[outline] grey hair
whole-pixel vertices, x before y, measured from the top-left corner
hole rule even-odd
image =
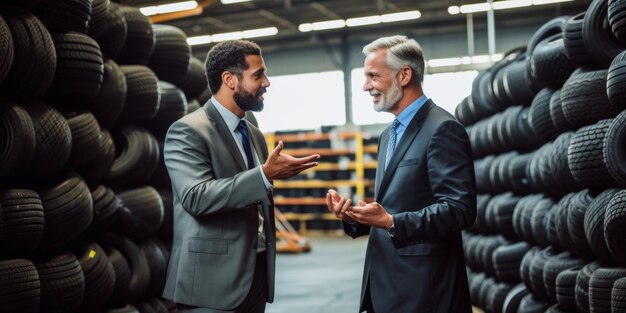
[[[382,37],[370,43],[363,48],[362,52],[366,56],[378,50],[384,49],[388,49],[387,64],[391,69],[397,72],[405,65],[409,66],[412,70],[415,81],[419,86],[423,81],[424,75],[425,63],[422,49],[418,42],[413,39],[409,39],[405,36],[399,35]]]

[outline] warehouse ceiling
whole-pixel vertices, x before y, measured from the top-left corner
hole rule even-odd
[[[206,5],[199,15],[169,20],[161,22],[176,26],[185,31],[189,37],[255,29],[275,26],[279,30],[276,36],[255,38],[254,40],[262,44],[265,50],[290,45],[304,46],[317,43],[320,39],[327,40],[337,40],[342,37],[354,41],[369,41],[374,34],[385,32],[406,33],[409,29],[414,35],[429,34],[444,34],[454,32],[465,32],[467,28],[467,16],[463,14],[452,15],[448,13],[448,6],[476,3],[481,1],[475,1],[399,0],[259,0],[230,4],[223,4],[218,0],[197,0]],[[495,15],[496,25],[514,27],[540,24],[558,15],[571,15],[584,11],[591,1],[585,0],[577,0],[563,3],[529,6],[531,7],[496,11]],[[405,11],[419,10],[422,16],[416,20],[340,29],[308,32],[299,32],[298,24],[339,19],[344,19]],[[122,3],[140,7],[176,2],[176,0],[163,1],[159,0],[121,0]],[[486,12],[473,13],[473,28],[478,30],[486,28]],[[202,47],[194,47],[194,51],[210,47],[206,45]]]

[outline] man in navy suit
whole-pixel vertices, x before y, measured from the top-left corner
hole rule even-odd
[[[452,116],[425,96],[421,86],[424,74],[424,59],[421,47],[415,40],[402,36],[392,36],[378,39],[364,47],[365,60],[364,69],[366,80],[363,88],[373,97],[374,109],[395,114],[394,122],[380,135],[376,179],[375,202],[358,201],[357,205],[330,189],[325,199],[329,210],[344,221],[344,231],[354,238],[369,234],[363,277],[360,312],[393,313],[423,312],[434,313],[453,313],[472,312],[462,245],[461,231],[473,224],[476,214],[475,178],[469,138],[463,126]]]

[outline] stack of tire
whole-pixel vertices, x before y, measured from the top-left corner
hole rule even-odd
[[[162,147],[166,130],[175,120],[196,109],[207,100],[207,81],[203,62],[193,58],[184,33],[179,29],[165,25],[155,25],[137,9],[107,0],[5,0],[0,9],[0,312],[176,312],[175,304],[161,298],[172,235],[172,191],[162,157]]]
[[[457,106],[455,116],[466,127],[472,144],[478,194],[476,223],[464,232],[464,245],[472,303],[488,312],[626,312],[626,175],[626,1],[593,0],[586,11],[571,17],[556,17],[540,27],[525,47],[513,50],[490,68],[479,73],[473,83],[471,94]]]

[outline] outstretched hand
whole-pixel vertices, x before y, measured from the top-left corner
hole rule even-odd
[[[266,161],[262,166],[263,172],[269,180],[278,179],[284,179],[292,177],[307,169],[317,166],[319,163],[315,161],[320,158],[320,154],[316,154],[304,157],[297,158],[290,155],[281,153],[283,149],[284,145],[282,141],[280,141],[276,147],[271,153]]]
[[[367,203],[363,201],[359,201],[357,206],[352,206],[346,213],[349,217],[358,222],[362,224],[378,228],[384,229],[388,229],[392,226],[393,222],[393,218],[379,203],[375,202]]]
[[[335,190],[331,189],[327,191],[326,200],[326,204],[330,212],[331,212],[338,218],[344,221],[349,222],[354,222],[354,220],[345,213],[351,208],[352,200],[341,197]]]

